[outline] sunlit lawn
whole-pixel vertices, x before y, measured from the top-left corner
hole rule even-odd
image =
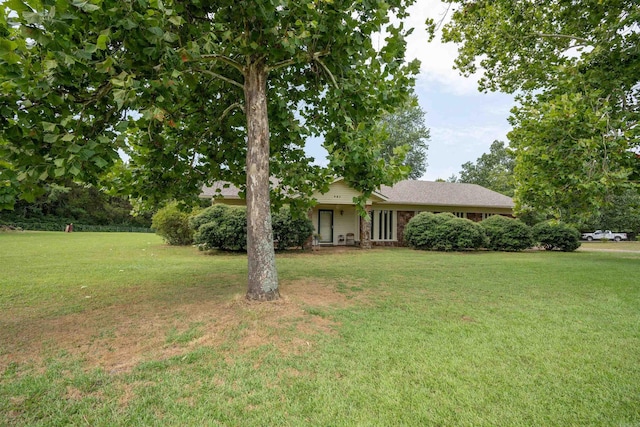
[[[0,233],[0,425],[291,425],[361,425],[564,426],[579,425],[640,426],[640,246],[624,247],[625,252],[591,251],[586,243],[577,253],[435,253],[398,249],[327,251],[279,254],[277,260],[283,300],[275,303],[245,303],[246,255],[206,254],[191,248],[166,247],[155,235],[92,233]]]

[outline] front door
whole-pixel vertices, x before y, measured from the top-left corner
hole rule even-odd
[[[318,233],[320,236],[319,243],[333,243],[333,210],[319,210],[318,223]]]

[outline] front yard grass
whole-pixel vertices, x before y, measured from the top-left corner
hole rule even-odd
[[[283,299],[273,303],[245,302],[246,255],[206,254],[191,248],[167,247],[155,235],[108,233],[0,233],[0,425],[319,425],[445,425],[468,426],[594,425],[633,426],[640,425],[640,252],[598,252],[584,247],[577,253],[528,252],[524,253],[438,253],[396,249],[302,252],[278,254],[277,261]]]

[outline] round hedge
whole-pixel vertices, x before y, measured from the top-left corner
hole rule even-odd
[[[543,222],[536,224],[533,228],[533,235],[536,242],[547,250],[552,250],[556,249],[567,252],[574,251],[581,246],[580,239],[581,235],[577,229],[566,224],[557,222]]]
[[[172,202],[161,209],[152,217],[152,227],[158,235],[160,235],[169,245],[190,245],[193,241],[193,231],[189,226],[189,215],[180,210],[176,202]]]
[[[499,215],[493,215],[480,223],[486,234],[488,239],[487,249],[498,251],[521,251],[530,248],[534,245],[532,230],[528,225],[521,221],[503,216]]]
[[[404,235],[405,242],[410,246],[417,249],[427,250],[454,251],[476,249],[483,247],[486,243],[486,237],[484,231],[480,225],[470,220],[457,217],[450,213],[444,213],[436,214],[424,212],[417,215],[409,221],[405,228]]]

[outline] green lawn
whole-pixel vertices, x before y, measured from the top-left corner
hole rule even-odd
[[[0,425],[176,425],[249,426],[253,425],[322,426],[382,425],[505,426],[640,426],[640,246],[632,246],[624,252],[593,251],[585,244],[577,253],[435,253],[398,249],[327,251],[280,254],[277,259],[283,300],[269,304],[244,302],[246,255],[206,254],[191,248],[166,247],[155,235],[94,233],[0,233]]]

